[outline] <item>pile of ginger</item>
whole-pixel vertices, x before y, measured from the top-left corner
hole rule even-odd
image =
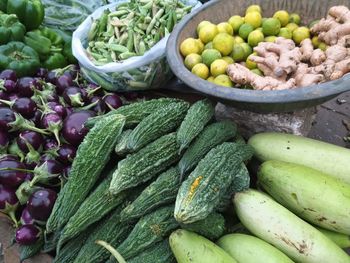
[[[258,67],[264,74],[264,76],[259,76],[251,71],[243,65],[236,63],[229,65],[227,69],[228,75],[233,82],[240,85],[249,85],[258,90],[280,90],[301,87],[337,79],[350,71],[350,10],[344,6],[334,6],[329,9],[327,18],[323,18],[310,29],[312,33],[318,35],[318,39],[324,42],[329,46],[325,52],[320,49],[314,49],[310,39],[306,39],[301,42],[299,47],[295,45],[293,40],[278,37],[273,43],[267,42],[262,42],[253,50],[258,54],[249,58],[256,63]]]

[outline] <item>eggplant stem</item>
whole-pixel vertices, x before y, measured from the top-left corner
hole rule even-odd
[[[101,240],[97,240],[96,243],[96,244],[100,245],[109,251],[112,255],[118,262],[119,263],[127,263],[123,257],[122,257],[118,251],[109,244],[106,242]]]
[[[8,214],[8,216],[13,222],[16,228],[18,228],[18,222],[16,218],[15,213],[14,211],[9,211],[11,212],[8,212],[7,216]]]
[[[4,168],[0,168],[0,171],[18,171],[25,172],[34,173],[34,171],[32,170],[23,169],[19,168],[14,168],[6,167]]]

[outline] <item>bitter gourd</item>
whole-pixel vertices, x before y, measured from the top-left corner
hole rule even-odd
[[[181,185],[177,196],[174,215],[177,221],[186,224],[195,222],[204,218],[214,210],[220,202],[220,199],[227,189],[231,184],[234,177],[240,168],[241,163],[251,157],[253,153],[253,149],[249,146],[245,144],[229,142],[226,142],[214,148],[200,161],[195,169]]]
[[[22,262],[27,259],[39,253],[42,248],[44,244],[44,240],[45,239],[41,238],[33,244],[31,245],[21,245],[20,248],[20,262]]]
[[[189,109],[177,133],[177,140],[180,146],[180,152],[187,148],[190,144],[199,134],[203,130],[206,125],[212,118],[214,114],[214,107],[208,99],[207,99],[196,102]]]
[[[214,212],[210,214],[205,218],[196,222],[189,224],[181,224],[182,228],[190,231],[195,232],[200,235],[212,240],[215,240],[219,238],[224,234],[225,230],[225,221],[224,216],[216,212]]]
[[[246,167],[244,163],[242,163],[240,168],[238,172],[234,177],[232,182],[230,186],[220,199],[221,199],[216,209],[218,211],[225,211],[232,203],[232,198],[234,194],[238,192],[243,191],[249,188],[250,180],[249,172]]]
[[[143,251],[151,247],[158,242],[162,241],[172,230],[176,229],[179,225],[176,221],[173,215],[174,209],[174,205],[169,205],[171,206],[162,207],[151,213],[143,217],[137,222],[135,226],[131,232],[121,245],[116,250],[127,260],[131,258],[136,256]]]
[[[128,153],[127,147],[128,137],[131,134],[132,130],[130,129],[126,129],[128,130],[124,130],[119,137],[119,138],[115,147],[115,150],[116,154],[121,156],[126,154],[127,153]]]
[[[112,181],[109,189],[111,193],[115,195],[124,190],[131,188],[147,181],[148,181],[161,172],[165,170],[179,159],[178,151],[179,147],[176,141],[176,133],[171,133],[162,137],[146,146],[138,152],[129,155],[124,159],[118,163],[118,169],[114,172]]]
[[[180,161],[178,165],[180,169],[181,176],[194,169],[194,168],[198,163],[212,148],[218,145],[235,137],[237,130],[237,126],[233,123],[229,121],[223,121],[214,123],[206,127],[199,135],[196,139],[189,147],[185,152]]]
[[[88,132],[78,149],[77,154],[73,162],[69,178],[63,189],[58,196],[46,226],[47,232],[52,232],[61,228],[77,210],[85,199],[91,189],[98,179],[101,172],[107,163],[114,148],[118,138],[123,129],[125,121],[125,117],[121,115],[112,115],[97,122],[95,126]]]
[[[63,229],[61,235],[60,239],[58,243],[58,248],[62,245],[67,241],[72,238],[76,236],[83,231],[92,224],[99,220],[119,205],[125,201],[128,195],[126,191],[119,194],[115,196],[111,195],[108,190],[112,177],[114,169],[112,169],[104,180],[99,185],[85,200],[81,205],[75,214],[70,218],[68,222]]]
[[[131,133],[128,138],[127,147],[131,152],[137,151],[149,143],[157,139],[162,136],[174,131],[180,124],[184,118],[189,107],[189,103],[185,102],[179,102],[177,103],[172,103],[160,109],[149,115],[141,121]]]
[[[146,214],[147,214],[162,205],[171,203],[171,202],[175,201],[178,190],[180,186],[180,181],[179,179],[180,175],[178,167],[172,167],[160,175],[157,179],[144,189],[141,194],[137,197],[135,201],[128,205],[121,213],[121,221],[129,221],[133,219],[139,218]]]
[[[146,117],[159,109],[171,103],[177,102],[181,102],[183,101],[178,99],[172,98],[162,98],[158,99],[154,99],[147,101],[137,102],[127,105],[123,106],[104,115],[94,117],[90,118],[85,122],[84,126],[88,128],[92,128],[96,123],[97,121],[102,119],[106,117],[118,114],[124,115],[126,118],[126,127],[132,127],[136,125],[140,122]]]
[[[96,244],[96,240],[102,240],[108,243],[113,246],[119,246],[132,230],[132,225],[126,224],[120,222],[120,213],[125,204],[124,204],[111,212],[111,214],[104,218],[100,224],[93,230],[79,252],[73,263],[89,263],[102,262],[108,259],[110,253],[101,246]]]
[[[159,242],[148,249],[142,252],[138,255],[128,260],[128,263],[176,263],[176,260],[171,250],[168,240],[164,240],[160,242]]]

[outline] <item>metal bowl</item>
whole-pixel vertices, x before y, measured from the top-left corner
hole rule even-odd
[[[290,13],[296,12],[301,16],[303,23],[307,24],[312,21],[326,16],[329,8],[336,5],[343,5],[350,6],[350,0],[253,0],[248,0],[244,1],[236,0],[212,0],[185,17],[175,28],[170,37],[167,44],[167,59],[170,66],[175,75],[186,84],[196,90],[206,94],[214,99],[229,105],[242,109],[258,112],[286,112],[309,107],[317,105],[329,100],[346,91],[350,90],[350,74],[345,75],[340,79],[306,87],[287,90],[273,91],[266,91],[248,90],[236,88],[230,88],[219,86],[204,80],[192,74],[184,65],[182,56],[179,50],[180,43],[185,39],[196,35],[196,28],[199,23],[204,20],[208,20],[214,23],[219,23],[223,21],[227,21],[232,15],[238,14],[243,15],[246,8],[252,4],[259,4],[262,8],[264,16],[271,17],[276,10],[286,10]]]

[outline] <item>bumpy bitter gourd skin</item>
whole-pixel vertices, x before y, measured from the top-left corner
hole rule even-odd
[[[235,176],[239,171],[241,163],[251,157],[253,153],[252,149],[249,145],[226,142],[214,148],[200,161],[195,169],[182,184],[177,195],[174,215],[178,222],[187,224],[195,222],[203,219],[215,209],[220,202],[222,196],[227,190]]]
[[[109,190],[114,196],[122,191],[141,184],[151,179],[159,173],[163,171],[173,164],[178,161],[179,157],[178,152],[179,148],[176,140],[176,136],[175,132],[170,134],[166,135],[151,143],[136,153],[128,155],[127,157],[118,163],[118,169],[114,172],[112,181]]]
[[[135,201],[130,204],[122,211],[121,216],[121,220],[126,222],[134,219],[139,218],[153,211],[161,205],[168,204],[175,201],[178,190],[180,186],[180,175],[178,167],[172,167],[164,172],[153,182],[148,186],[142,192]]]
[[[137,223],[129,235],[121,245],[116,250],[127,260],[137,255],[146,249],[151,247],[158,242],[164,239],[172,230],[176,229],[179,225],[173,216],[174,205],[162,207],[151,213],[141,218]]]
[[[222,121],[211,124],[204,128],[204,129],[198,136],[185,152],[178,164],[182,177],[188,172],[194,169],[200,160],[213,148],[218,145],[235,137],[237,131],[237,127],[234,123],[227,121]]]
[[[190,144],[199,134],[204,128],[207,123],[211,120],[214,115],[215,110],[213,106],[209,100],[205,99],[197,102],[192,105],[189,109],[185,118],[181,124],[179,129],[177,133],[177,140],[180,146],[180,152],[187,148]]]
[[[171,250],[168,240],[166,239],[158,243],[136,256],[127,261],[129,262],[127,263],[176,263],[176,260]]]
[[[189,103],[185,102],[178,102],[176,103],[172,103],[160,109],[149,115],[141,121],[131,133],[128,137],[127,149],[133,152],[137,151],[149,143],[157,139],[162,136],[174,131],[181,123],[184,118],[189,107]]]
[[[119,137],[119,138],[115,147],[115,153],[120,156],[122,156],[128,153],[127,147],[128,137],[131,134],[132,130],[130,129],[126,129],[128,130],[124,130]]]
[[[90,130],[79,147],[75,158],[73,162],[69,179],[58,196],[46,226],[47,232],[52,232],[61,228],[77,210],[83,202],[93,186],[99,178],[100,174],[107,163],[118,139],[118,137],[122,132],[125,122],[125,117],[121,115],[114,115],[105,118],[97,122],[95,126]]]

